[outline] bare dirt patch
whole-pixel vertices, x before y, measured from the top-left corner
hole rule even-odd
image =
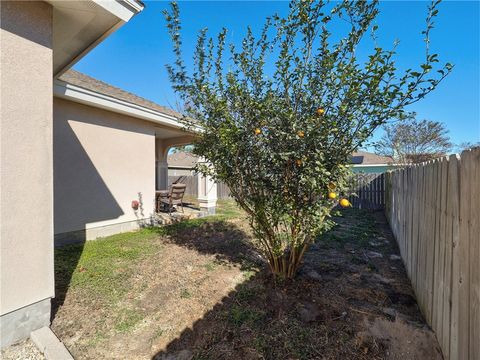
[[[184,222],[160,229],[141,232],[134,238],[121,239],[106,248],[111,256],[104,261],[110,265],[107,272],[103,267],[101,249],[92,250],[87,243],[81,255],[70,255],[79,261],[70,276],[62,277],[68,284],[59,284],[58,292],[63,290],[66,296],[57,303],[58,309],[52,325],[53,329],[77,359],[401,359],[442,359],[432,331],[426,326],[418,309],[401,261],[390,256],[398,253],[382,214],[353,210],[344,211],[336,219],[338,225],[324,236],[311,248],[296,281],[273,281],[248,243],[248,228],[241,214],[227,203],[220,217]],[[57,256],[66,261],[72,249],[59,249]],[[57,266],[57,279],[65,270],[65,266]],[[109,238],[94,243],[113,241]]]

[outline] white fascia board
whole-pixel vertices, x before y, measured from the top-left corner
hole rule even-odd
[[[76,102],[122,114],[145,120],[165,126],[179,129],[183,129],[184,127],[175,117],[141,106],[96,92],[58,80],[54,81],[54,96]]]
[[[143,10],[144,6],[134,0],[91,0],[96,4],[108,11],[115,16],[125,22],[128,22],[132,17],[138,13]]]

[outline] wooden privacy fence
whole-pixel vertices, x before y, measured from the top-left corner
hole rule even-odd
[[[353,207],[357,208],[370,209],[374,210],[383,209],[385,204],[385,175],[377,173],[358,173],[353,174],[349,182],[349,191],[355,194],[349,197],[349,201],[351,202]],[[185,194],[194,197],[198,196],[198,179],[197,175],[187,175],[183,176],[168,176],[168,186],[175,182],[185,183],[187,186]],[[217,182],[217,197],[220,199],[230,198],[230,191],[227,185],[222,182]]]
[[[385,173],[354,173],[350,179],[349,184],[349,191],[355,194],[350,196],[349,195],[349,200],[354,208],[359,208],[375,210],[383,209],[385,204]]]
[[[461,156],[454,155],[387,173],[386,180],[386,215],[399,246],[403,261],[417,297],[418,303],[427,321],[435,332],[445,358],[480,360],[480,154],[480,148],[462,152]]]
[[[230,198],[230,191],[228,187],[225,183],[221,182],[218,182],[217,185],[217,196],[219,199],[223,199]]]
[[[196,197],[198,196],[198,175],[186,175],[184,176],[168,176],[168,186],[175,182],[183,183],[187,185],[185,195]],[[221,199],[230,198],[230,191],[226,184],[220,181],[217,185],[217,198]]]
[[[196,197],[198,196],[198,177],[196,176],[168,176],[168,186],[170,187],[171,184],[176,183],[180,183],[188,185],[186,186],[185,195]]]

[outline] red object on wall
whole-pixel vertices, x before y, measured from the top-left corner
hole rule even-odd
[[[137,210],[139,207],[139,202],[137,200],[133,200],[131,204],[132,208],[135,210]]]

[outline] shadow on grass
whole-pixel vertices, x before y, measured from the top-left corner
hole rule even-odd
[[[84,247],[84,242],[80,243],[68,245],[54,249],[54,261],[55,283],[55,296],[51,301],[51,317],[50,321],[53,322],[60,307],[64,304],[68,290],[69,290],[71,281],[75,271],[79,263]]]
[[[367,355],[356,341],[356,327],[348,323],[352,320],[344,316],[341,303],[335,300],[335,296],[327,296],[322,290],[321,283],[312,281],[304,277],[299,277],[293,282],[275,284],[267,272],[262,271],[239,285],[190,328],[185,329],[178,338],[170,342],[164,351],[157,352],[151,360],[192,359],[276,359],[380,359],[381,348],[373,344],[367,345],[371,347]]]
[[[196,251],[202,254],[215,255],[216,260],[220,263],[232,263],[241,265],[241,270],[249,270],[266,264],[253,247],[251,243],[251,239],[247,229],[239,225],[245,225],[244,218],[244,214],[235,204],[232,200],[219,200],[217,207],[217,215],[183,221],[181,221],[162,227],[149,228],[150,230],[165,238],[165,241]]]
[[[264,264],[264,262],[249,242],[249,236],[244,230],[233,224],[225,220],[223,216],[219,216],[211,218],[204,218],[180,222],[163,227],[153,229],[160,235],[165,236],[165,241],[171,243],[196,251],[202,254],[214,255],[217,262],[224,264],[231,263],[240,264],[242,270],[250,270]]]

